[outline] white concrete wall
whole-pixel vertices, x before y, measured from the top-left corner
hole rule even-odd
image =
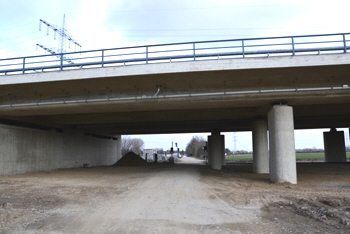
[[[24,128],[2,125],[0,125],[0,174],[10,174],[44,170],[51,170],[61,168],[68,168],[81,167],[85,164],[90,164],[90,166],[107,165],[111,165],[115,163],[120,156],[118,146],[119,141],[84,136],[83,132],[72,130],[66,130],[62,133],[51,131],[46,131]]]

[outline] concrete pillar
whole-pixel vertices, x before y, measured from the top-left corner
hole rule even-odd
[[[253,122],[252,126],[253,146],[253,169],[255,173],[262,174],[268,174],[269,172],[269,156],[268,147],[267,126],[267,121],[262,119],[261,120],[257,120]]]
[[[118,135],[114,136],[117,138],[117,153],[116,151],[117,158],[116,156],[117,160],[118,160],[122,158],[122,135]]]
[[[323,133],[324,137],[324,141],[325,159],[326,162],[346,162],[346,151],[345,146],[344,131],[338,131],[334,128],[332,128],[329,132],[325,132]]]
[[[222,165],[225,165],[226,163],[225,147],[225,135],[220,135],[221,146],[222,154],[221,152],[222,156]]]
[[[276,105],[268,112],[269,145],[270,151],[270,178],[272,182],[277,183],[290,182],[288,183],[297,184],[296,161],[294,132],[293,110],[292,107],[284,105]]]
[[[218,131],[213,131],[211,137],[208,139],[210,139],[209,150],[211,157],[211,165],[213,169],[217,170],[221,170],[222,168],[222,154],[224,154],[224,152],[222,148],[223,144],[222,145],[223,136],[219,134],[221,133]]]
[[[211,167],[213,159],[212,149],[211,151],[212,145],[212,137],[210,136],[209,135],[207,139],[208,143],[208,166],[209,164]]]

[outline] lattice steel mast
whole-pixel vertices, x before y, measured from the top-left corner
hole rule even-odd
[[[40,44],[35,44],[40,47],[46,51],[58,57],[59,58],[61,58],[61,54],[65,53],[66,51],[66,41],[70,42],[69,43],[69,49],[72,42],[73,43],[75,48],[75,52],[77,45],[81,50],[81,45],[73,38],[65,28],[65,14],[63,17],[62,27],[60,29],[58,26],[50,24],[44,20],[40,19],[39,25],[39,29],[41,32],[41,25],[42,23],[46,25],[47,25],[47,35],[49,35],[49,31],[51,28],[54,32],[54,39],[56,39],[56,33],[58,34],[59,38],[58,47],[56,51],[54,48],[50,48]],[[73,64],[73,62],[69,57],[65,56],[63,56],[63,60],[71,64]]]

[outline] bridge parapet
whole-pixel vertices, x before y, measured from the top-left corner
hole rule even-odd
[[[259,57],[282,56],[311,55],[315,55],[335,53],[348,53],[350,46],[350,33],[341,33],[337,34],[327,34],[258,38],[252,38],[225,40],[189,42],[128,47],[85,51],[79,52],[58,54],[58,57],[50,55],[33,56],[13,58],[0,59],[0,75],[19,74],[31,73],[49,71],[58,71],[75,69],[132,65],[171,62],[178,62],[202,60],[212,60]],[[71,63],[65,63],[64,59],[65,55],[71,57]]]

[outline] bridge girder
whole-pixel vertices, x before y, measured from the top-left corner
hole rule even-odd
[[[3,123],[22,124],[52,128],[79,128],[91,132],[108,135],[123,134],[190,132],[206,132],[216,128],[225,131],[245,131],[251,129],[251,122],[256,118],[265,118],[272,105],[277,103],[293,105],[295,128],[350,127],[350,91],[347,87],[349,81],[350,67],[345,61],[350,61],[349,53],[336,55],[300,56],[277,58],[258,58],[216,61],[197,61],[184,63],[140,65],[118,68],[102,68],[10,76],[0,86],[1,96],[0,117]],[[127,70],[131,75],[127,77]],[[17,82],[21,78],[24,82]],[[13,82],[8,81],[12,78]]]

